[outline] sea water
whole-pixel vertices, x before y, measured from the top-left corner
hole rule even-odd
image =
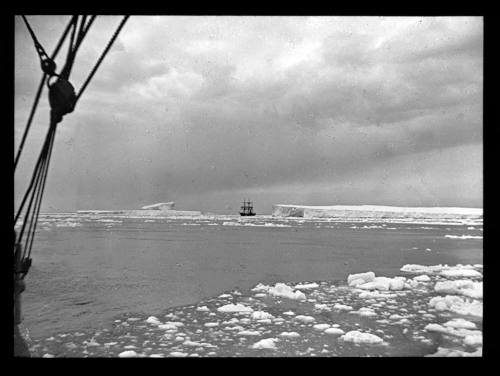
[[[68,213],[41,214],[33,251],[33,265],[26,279],[27,288],[23,295],[23,332],[27,337],[33,356],[107,357],[146,356],[158,357],[179,356],[381,356],[480,355],[482,347],[482,315],[430,305],[432,297],[450,295],[436,292],[435,285],[439,282],[463,280],[482,285],[482,220],[431,222],[358,219],[347,222],[340,219],[275,218],[270,216],[243,217],[226,215],[209,215],[193,217],[149,217]],[[403,276],[408,283],[407,288],[399,291],[369,291],[347,285],[347,276],[368,271],[383,277]],[[400,270],[406,264],[465,266],[481,275],[446,277],[438,272],[429,272],[427,282],[410,283],[416,275]],[[300,299],[270,293],[277,283],[305,296]],[[473,299],[456,293],[467,304],[482,303],[482,299]],[[466,328],[455,329],[455,319],[464,319]]]

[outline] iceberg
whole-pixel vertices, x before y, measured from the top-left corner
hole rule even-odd
[[[174,210],[162,209],[163,210],[151,209],[141,209],[137,210],[133,209],[134,210],[115,210],[111,211],[103,210],[80,210],[76,212],[79,214],[88,214],[104,216],[115,216],[138,217],[170,217],[181,216],[185,217],[194,216],[200,216],[202,215],[201,211]]]
[[[144,206],[140,209],[149,210],[173,210],[175,203],[173,202],[167,202],[165,203],[158,203],[150,205]]]
[[[321,206],[292,205],[286,204],[274,204],[272,208],[272,216],[277,217],[293,217],[316,218],[396,218],[423,219],[482,219],[483,213],[483,208],[442,207],[403,207],[389,206],[367,205],[355,205],[351,206],[345,205]]]
[[[132,216],[143,217],[149,217],[180,216],[200,216],[202,215],[201,211],[197,211],[177,210],[174,209],[175,204],[172,200],[172,202],[163,202],[144,206],[140,209],[131,209],[109,210],[78,210],[77,213],[79,214],[83,214],[100,215],[104,216],[109,215]]]

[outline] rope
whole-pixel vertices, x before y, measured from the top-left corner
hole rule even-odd
[[[28,119],[18,151],[15,158],[14,166],[14,170],[16,169],[20,156],[24,147],[25,142],[33,119],[39,102],[45,81],[47,75],[44,72],[36,93],[35,98]],[[73,17],[67,25],[62,35],[57,44],[55,49],[51,56],[51,60],[55,59],[69,31],[73,21]],[[30,33],[32,32],[31,27],[29,27]],[[23,18],[28,25],[27,21],[23,16]],[[33,38],[34,33],[31,37]]]
[[[39,42],[31,27],[26,18],[23,14],[22,16],[21,16],[26,25],[31,36],[33,40],[38,53],[41,56],[48,58],[48,56],[45,51],[43,47]]]
[[[63,35],[64,39],[71,28],[72,30],[66,63],[61,75],[68,75],[74,60],[74,56],[76,53],[95,16],[91,20],[84,30],[82,21],[79,35],[77,37],[77,42],[74,41],[75,37],[76,28],[78,20],[78,16],[73,16],[70,21]],[[39,173],[46,157],[47,151],[55,130],[55,125],[51,124],[43,147],[37,162],[31,181],[22,201],[14,222],[16,224],[24,207],[24,206],[29,195],[34,187],[36,193],[39,181]],[[39,43],[30,26],[29,29],[36,46]],[[30,117],[29,123],[25,130],[25,134],[23,138],[23,145],[28,130],[31,123],[32,117]],[[40,95],[38,95],[34,104],[32,112],[33,114],[38,104]],[[33,194],[26,213],[30,212],[34,196]],[[21,239],[25,229],[26,221],[23,225],[19,239]],[[56,53],[62,44],[63,39],[62,37],[56,49]],[[44,75],[40,86],[43,86],[43,82],[45,81],[46,73]],[[29,24],[24,16],[25,23],[29,26]],[[16,167],[18,159],[16,159],[15,165]],[[38,93],[41,94],[41,88]],[[19,154],[20,155],[21,148],[20,147]]]
[[[28,222],[29,224],[27,235],[22,257],[24,264],[31,263],[30,257],[40,209],[47,176],[48,174],[48,168],[55,138],[56,123],[52,121],[41,151],[39,159],[34,171],[31,183],[25,195],[21,206],[16,217],[16,221],[18,219],[23,207],[30,192],[33,190],[29,203],[25,220],[23,223],[20,233],[16,241],[20,243],[22,239]],[[23,272],[21,278],[24,278],[27,272],[27,266]],[[30,209],[33,207],[33,211]]]
[[[105,48],[91,72],[82,86],[76,97],[76,102],[77,102],[90,82],[90,81],[95,74],[101,63],[113,44],[119,33],[123,27],[129,17],[127,14],[122,20],[112,37]]]
[[[43,195],[45,188],[49,165],[54,143],[56,128],[58,123],[67,112],[60,113],[61,106],[56,99],[52,102],[52,90],[49,96],[51,107],[51,119],[48,131],[29,184],[14,220],[15,226],[30,195],[29,203],[19,236],[15,240],[16,244],[20,244],[29,221],[25,246],[23,250],[21,270],[17,272],[23,280],[31,264],[31,252],[36,230]],[[87,16],[82,16],[78,26],[78,16],[73,16],[58,44],[54,54],[54,58],[71,28],[71,33],[66,61],[64,67],[59,76],[63,80],[68,80],[78,50],[96,16],[92,16],[86,24]],[[31,35],[41,61],[44,74],[37,93],[19,151],[15,161],[16,166],[37,106],[47,74],[51,77],[55,75],[55,62],[52,69],[47,69],[48,64],[44,65],[48,58],[24,16],[22,17],[25,22]],[[79,92],[69,112],[73,110],[74,106],[94,75],[129,17],[125,16],[105,48]],[[51,84],[50,89],[55,90]],[[55,85],[62,81],[57,81]]]
[[[92,16],[90,20],[86,26],[85,23],[87,16],[82,16],[79,27],[78,32],[75,40],[75,34],[77,25],[77,21],[75,21],[73,31],[71,36],[70,45],[68,50],[68,54],[65,66],[61,72],[60,76],[65,79],[69,79],[69,78],[76,56],[78,50],[90,27],[95,20],[96,16]]]
[[[48,132],[39,157],[35,166],[35,169],[31,179],[30,183],[21,203],[17,214],[14,221],[14,225],[16,224],[18,220],[29,194],[33,188],[33,184],[35,183],[35,179],[37,179],[37,173],[44,158],[46,148],[47,148],[49,142],[49,138],[51,131],[50,127]]]
[[[25,258],[29,259],[31,255],[31,252],[34,239],[40,211],[42,199],[46,184],[46,180],[48,175],[48,170],[50,162],[52,152],[55,138],[55,125],[53,133],[51,138],[47,157],[44,166],[42,173],[41,189],[38,190],[37,195],[35,202],[34,217],[36,220],[32,220],[32,224],[34,221],[33,231],[28,233],[31,235],[29,241],[27,238],[26,244],[29,246],[25,250]]]
[[[73,52],[76,29],[77,23],[78,20],[76,15],[72,27],[70,39],[68,49],[65,66],[63,68],[60,74],[60,76],[66,79],[70,78],[69,77],[69,74],[74,60],[74,56]]]

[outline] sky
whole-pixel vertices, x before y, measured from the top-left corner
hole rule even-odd
[[[175,201],[177,209],[236,213],[243,199],[252,199],[257,213],[271,213],[272,204],[438,206],[483,207],[483,18],[475,17],[177,16],[131,16],[73,112],[59,124],[41,211],[69,211],[91,209],[133,209],[157,202]],[[14,151],[18,147],[42,73],[34,46],[21,17],[15,17],[15,122]],[[122,17],[98,16],[79,50],[70,79],[78,91]],[[24,193],[48,127],[50,108],[45,90],[14,177],[16,208]],[[41,44],[51,54],[70,16],[27,16]],[[66,50],[65,44],[55,63],[62,68]]]

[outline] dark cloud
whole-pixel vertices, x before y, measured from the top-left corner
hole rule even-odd
[[[204,210],[224,209],[245,194],[255,195],[262,202],[297,200],[305,204],[354,203],[482,205],[482,189],[476,169],[478,158],[477,149],[482,143],[482,18],[467,17],[456,18],[302,17],[138,17],[131,18],[76,109],[65,121],[57,139],[46,206],[61,209],[131,207],[163,200],[179,201],[193,209],[201,202]],[[37,59],[23,24],[16,20],[16,143],[40,75]],[[78,56],[73,79],[77,87],[87,75],[120,19],[116,17],[100,17]],[[33,24],[45,43],[53,46],[68,17],[33,17]],[[23,167],[16,176],[16,186],[23,187],[43,133],[41,124],[30,140]],[[449,176],[449,184],[441,181],[442,171],[458,163],[461,170]],[[470,162],[457,159],[461,150],[475,150]],[[46,103],[38,118],[41,123],[48,112]],[[426,159],[428,170],[413,167]],[[455,187],[463,185],[463,198]],[[408,178],[405,168],[415,170]],[[16,198],[23,192],[16,188]]]

